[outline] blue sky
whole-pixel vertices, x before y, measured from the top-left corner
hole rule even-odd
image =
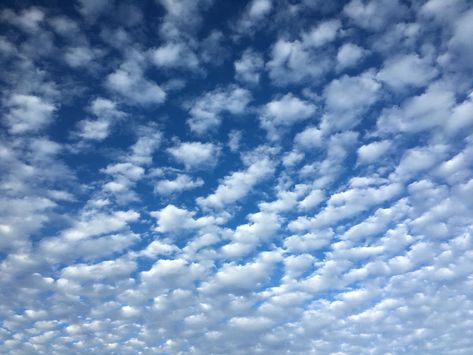
[[[473,8],[468,0],[353,0],[349,1],[283,0],[222,1],[214,0],[147,0],[136,2],[97,0],[31,2],[3,0],[0,11],[1,110],[0,139],[0,353],[18,354],[472,354],[473,303]]]

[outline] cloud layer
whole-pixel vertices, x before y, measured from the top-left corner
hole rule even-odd
[[[96,0],[50,3],[6,2],[0,11],[1,114],[0,131],[0,353],[17,354],[471,354],[473,301],[473,10],[471,2],[431,0],[414,1],[374,0],[321,1],[265,0],[222,2],[211,0],[152,0],[136,3]]]

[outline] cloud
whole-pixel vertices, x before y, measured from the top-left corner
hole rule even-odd
[[[155,191],[162,195],[168,195],[177,193],[188,190],[194,189],[198,187],[201,187],[204,183],[202,179],[198,178],[194,180],[189,176],[184,174],[180,174],[173,180],[162,180],[158,181],[155,185]]]
[[[367,51],[359,46],[353,43],[344,43],[339,49],[337,55],[337,65],[340,70],[353,67],[359,64],[367,54]]]
[[[138,105],[154,105],[163,103],[166,99],[166,94],[159,85],[145,77],[142,69],[139,64],[133,61],[129,61],[124,63],[117,69],[111,73],[106,77],[105,86],[110,90],[118,94],[132,103]]]
[[[345,128],[350,128],[359,123],[359,115],[365,112],[373,103],[377,101],[379,93],[381,87],[380,83],[376,81],[373,72],[368,71],[356,76],[351,76],[345,75],[338,79],[333,80],[325,87],[324,92],[325,101],[328,114],[323,117],[325,124],[336,129]]]
[[[379,159],[392,147],[392,143],[386,140],[384,141],[373,142],[369,144],[361,146],[358,150],[358,163],[363,164],[368,164],[376,162]]]
[[[88,0],[79,0],[80,5],[79,6],[79,12],[83,15],[86,20],[90,21],[94,21],[105,12],[110,11],[112,7],[112,3],[106,0],[100,0],[96,1]]]
[[[407,13],[407,8],[398,1],[386,1],[388,0],[376,1],[353,0],[345,6],[343,10],[344,14],[346,15],[359,26],[365,29],[376,30],[381,30],[391,23],[396,22],[396,20],[402,19]]]
[[[322,145],[324,137],[323,136],[323,132],[319,129],[317,127],[313,127],[309,126],[295,136],[294,141],[297,146],[305,150],[311,150],[315,148],[320,148]]]
[[[197,70],[199,65],[199,60],[190,48],[188,48],[185,44],[181,43],[168,43],[156,49],[152,53],[152,59],[153,63],[159,67],[166,68],[186,68],[192,70]]]
[[[241,115],[245,113],[251,100],[251,95],[248,90],[235,86],[230,86],[224,89],[219,89],[209,92],[198,98],[194,101],[189,111],[190,117],[187,122],[191,130],[200,135],[210,131],[216,130],[220,126],[222,119],[222,114],[227,113],[234,115]]]
[[[241,58],[234,63],[235,73],[235,77],[237,80],[250,85],[256,85],[260,83],[261,78],[261,74],[264,68],[264,62],[262,56],[258,53],[250,49],[248,49],[242,54]]]
[[[237,32],[243,35],[254,32],[258,29],[264,26],[266,18],[271,12],[273,8],[273,0],[253,0],[246,6],[245,10],[239,20],[234,27]]]
[[[247,354],[470,353],[471,317],[473,154],[473,113],[470,45],[472,4],[465,0],[415,2],[358,0],[342,2],[265,0],[222,2],[207,0],[165,0],[129,5],[113,1],[79,1],[33,6],[26,0],[0,10],[3,30],[0,39],[1,88],[0,181],[0,353]]]
[[[304,43],[309,46],[318,47],[322,46],[333,41],[336,37],[341,26],[340,20],[329,20],[319,24],[319,25],[306,34],[305,33]]]
[[[282,86],[293,83],[302,83],[317,80],[325,74],[329,68],[329,59],[323,53],[314,51],[307,47],[306,44],[298,40],[292,41],[280,38],[276,41],[271,50],[271,59],[267,62],[266,66],[268,70],[270,79],[277,85]]]
[[[438,72],[432,65],[427,58],[421,58],[416,54],[409,54],[398,57],[391,58],[385,63],[383,67],[377,75],[378,79],[386,83],[396,90],[401,90],[407,88],[411,88],[424,87],[428,85],[430,81],[436,77]]]
[[[10,132],[14,134],[18,134],[38,131],[47,126],[51,121],[54,113],[57,109],[55,105],[37,96],[32,95],[14,94],[7,99],[6,106],[9,110],[6,115],[6,119],[8,123]]]
[[[109,136],[111,128],[115,122],[113,122],[124,117],[125,113],[119,110],[115,102],[104,98],[97,98],[90,104],[89,111],[96,116],[96,119],[86,119],[79,122],[77,135],[81,138],[87,140],[95,140],[99,141],[103,140]]]
[[[184,165],[187,170],[198,169],[207,169],[216,164],[216,159],[219,153],[219,148],[215,145],[211,143],[191,142],[184,142],[167,149],[167,152],[178,162]]]
[[[254,186],[272,174],[274,170],[274,165],[269,159],[263,159],[253,163],[244,170],[234,172],[224,178],[214,192],[206,197],[199,197],[196,202],[203,207],[216,208],[222,208],[239,200],[246,196]]]
[[[25,32],[34,33],[38,31],[45,18],[45,13],[40,9],[36,7],[32,7],[24,9],[18,13],[17,13],[9,9],[4,9],[1,14],[1,19],[16,26]]]
[[[170,232],[174,233],[187,230],[196,228],[197,226],[196,222],[193,217],[195,213],[177,207],[173,205],[169,205],[159,211],[152,212],[151,215],[157,219],[158,226],[156,228],[157,231],[163,233]]]
[[[439,83],[433,83],[420,95],[410,97],[399,106],[391,108],[386,108],[382,113],[377,123],[378,129],[382,132],[399,132],[415,133],[430,129],[441,124],[445,118],[450,116],[450,111],[455,103],[454,96],[452,92]]]
[[[279,129],[282,128],[289,127],[297,123],[305,120],[312,116],[315,113],[316,109],[315,105],[309,102],[302,100],[290,93],[278,99],[273,100],[265,105],[260,119],[261,121],[261,126],[267,130],[269,138],[277,138],[279,134]]]
[[[156,0],[156,2],[162,6],[166,12],[161,24],[160,29],[161,35],[165,38],[172,39],[185,38],[193,35],[194,31],[198,30],[202,20],[201,12],[207,9],[212,4],[212,0],[198,0],[194,1],[190,0],[179,0],[175,1],[171,0]]]

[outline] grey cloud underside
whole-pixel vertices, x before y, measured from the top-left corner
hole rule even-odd
[[[52,7],[15,5],[1,9],[0,62],[2,66],[0,140],[0,353],[13,354],[472,354],[473,266],[473,7],[467,0],[392,1],[352,0],[344,2],[261,0],[247,1],[217,29],[207,17],[220,4],[214,0],[156,0],[146,5],[156,10],[150,39],[146,9],[139,3],[79,0],[66,13]]]

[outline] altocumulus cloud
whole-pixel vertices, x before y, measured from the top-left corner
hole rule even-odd
[[[347,0],[333,1],[289,0],[148,0],[137,2],[85,0],[46,2],[5,0],[0,10],[0,353],[11,354],[473,354],[473,77],[473,6],[469,0]]]

